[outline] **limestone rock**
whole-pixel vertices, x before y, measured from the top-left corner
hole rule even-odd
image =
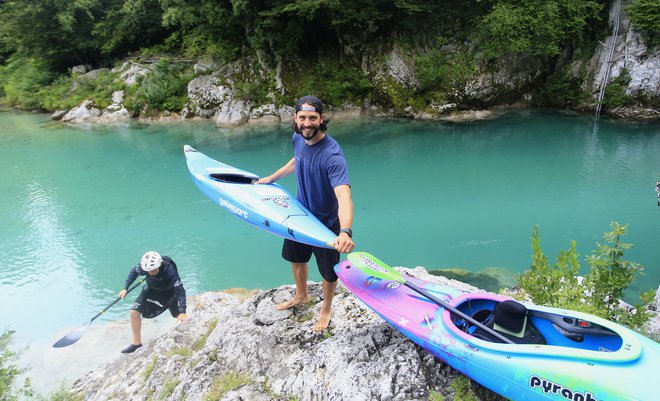
[[[266,104],[251,110],[249,117],[250,123],[258,123],[262,124],[277,123],[281,122],[280,112],[274,104]]]
[[[80,105],[70,110],[62,117],[61,121],[65,122],[76,123],[85,122],[89,122],[94,120],[101,115],[101,111],[95,107],[94,101],[89,99],[83,101]]]
[[[113,123],[130,121],[132,117],[128,110],[125,107],[123,102],[124,96],[124,91],[115,91],[112,95],[112,99],[113,103],[104,109],[99,119],[100,122]]]
[[[189,102],[188,106],[194,115],[201,117],[208,118],[214,116],[220,110],[223,105],[231,99],[231,90],[221,84],[220,79],[214,76],[208,75],[197,77],[190,81],[187,87]]]
[[[144,76],[148,74],[152,71],[152,68],[146,65],[135,62],[130,60],[125,62],[119,67],[111,69],[113,73],[114,72],[119,73],[120,79],[124,81],[128,85],[134,85],[137,81],[139,77]]]
[[[311,302],[285,311],[275,310],[276,304],[291,297],[295,290],[293,286],[285,286],[257,293],[243,301],[225,293],[206,293],[194,298],[189,304],[195,306],[188,321],[133,354],[120,357],[74,383],[72,390],[83,395],[85,400],[143,400],[152,397],[168,400],[204,401],[222,379],[230,374],[241,379],[242,384],[214,399],[225,400],[351,400],[427,400],[432,390],[445,397],[453,397],[454,391],[450,386],[458,373],[409,340],[375,314],[340,285],[334,301],[331,328],[327,333],[315,333],[311,330],[320,310],[322,291],[321,284],[309,283]],[[478,400],[502,400],[498,396],[473,384],[477,391],[488,395]],[[163,388],[170,388],[169,393],[164,393]],[[421,270],[412,274],[424,274]]]
[[[214,119],[216,123],[219,127],[235,127],[246,124],[248,122],[250,113],[250,103],[239,99],[238,101],[230,101],[223,104],[218,112],[215,114]]]

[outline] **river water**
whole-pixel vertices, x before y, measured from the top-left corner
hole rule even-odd
[[[0,256],[0,291],[3,296],[0,329],[15,330],[14,346],[25,347],[24,363],[31,365],[34,384],[40,391],[61,379],[73,380],[80,370],[61,368],[62,361],[78,360],[78,365],[93,368],[96,362],[115,356],[131,337],[125,321],[130,300],[118,304],[93,323],[94,330],[108,329],[99,335],[90,334],[71,347],[55,350],[49,347],[55,340],[86,321],[115,298],[129,270],[146,250],[158,250],[176,260],[188,294],[238,287],[265,289],[292,282],[289,265],[280,258],[281,239],[244,223],[212,203],[195,187],[187,172],[182,147],[186,143],[219,160],[261,175],[268,175],[291,158],[290,131],[285,125],[224,130],[206,122],[101,127],[85,126],[72,127],[49,121],[48,116],[0,112]],[[530,266],[532,228],[538,224],[543,248],[552,263],[556,254],[574,239],[583,258],[593,250],[613,219],[630,227],[625,240],[636,245],[625,257],[645,265],[645,274],[628,294],[634,302],[639,291],[660,285],[660,208],[656,203],[655,182],[660,179],[660,126],[601,120],[596,130],[590,117],[542,111],[514,111],[488,121],[457,123],[379,119],[331,121],[329,131],[340,143],[349,162],[355,208],[354,237],[358,250],[370,252],[390,265],[439,269],[457,268],[490,274],[492,287],[513,284],[516,274]],[[295,181],[289,176],[280,182],[295,193]],[[93,347],[107,348],[103,357],[91,358]],[[149,329],[171,324],[171,318],[163,317]],[[313,266],[309,279],[321,280]]]

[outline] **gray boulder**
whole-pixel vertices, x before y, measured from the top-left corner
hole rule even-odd
[[[273,123],[277,123],[281,122],[280,112],[274,104],[266,104],[253,109],[252,109],[250,113],[249,118],[250,123],[268,124]]]
[[[210,75],[206,75],[195,78],[189,82],[187,87],[189,103],[188,101],[188,107],[193,115],[205,118],[209,118],[215,115],[221,108],[226,103],[231,99],[231,90],[227,87],[223,86],[219,78]]]
[[[230,100],[222,105],[219,111],[215,114],[214,119],[216,123],[219,127],[224,127],[228,128],[240,126],[245,124],[248,122],[250,114],[250,103],[242,100],[232,101]]]
[[[112,123],[125,122],[130,121],[132,117],[131,114],[125,107],[124,102],[124,91],[115,91],[112,95],[112,101],[114,102],[104,109],[99,119],[100,122]]]
[[[101,115],[101,111],[95,107],[94,101],[89,99],[83,101],[80,105],[75,107],[67,112],[61,119],[61,121],[70,123],[91,122],[97,119]]]

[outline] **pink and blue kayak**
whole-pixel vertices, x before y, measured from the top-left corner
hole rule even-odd
[[[519,302],[503,296],[484,292],[467,292],[411,277],[405,277],[368,253],[354,252],[334,269],[344,285],[363,302],[393,326],[413,341],[473,380],[501,395],[515,401],[537,400],[610,401],[651,401],[659,399],[657,386],[660,375],[660,344],[615,323],[589,314]]]
[[[287,239],[319,247],[331,248],[336,235],[322,223],[295,198],[281,186],[277,184],[254,184],[260,178],[254,174],[217,161],[185,144],[184,149],[187,165],[193,180],[199,189],[215,203],[234,215],[259,228]]]

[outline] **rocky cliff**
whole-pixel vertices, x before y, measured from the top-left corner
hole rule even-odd
[[[224,292],[202,294],[191,300],[191,318],[160,338],[147,343],[134,354],[121,356],[75,382],[72,389],[86,400],[254,400],[453,400],[464,399],[469,394],[479,400],[498,400],[502,398],[471,382],[391,327],[340,285],[335,299],[330,331],[318,334],[312,333],[312,327],[318,314],[322,292],[320,284],[310,283],[312,301],[306,305],[278,312],[274,305],[291,297],[294,290],[291,286],[256,292],[243,300]],[[412,274],[464,288],[471,288],[459,282],[430,276],[421,268],[411,270]]]
[[[475,111],[506,107],[526,107],[543,104],[542,87],[549,76],[558,71],[567,70],[571,79],[579,84],[581,102],[573,106],[582,111],[594,111],[598,107],[604,83],[610,84],[615,81],[624,86],[617,95],[626,97],[628,105],[607,107],[604,111],[610,115],[627,119],[660,120],[660,112],[657,107],[660,96],[660,48],[649,48],[640,34],[635,31],[625,13],[625,8],[617,7],[615,0],[610,5],[610,32],[595,48],[572,49],[556,59],[511,56],[500,60],[485,60],[472,53],[473,46],[469,43],[453,43],[440,49],[450,59],[469,54],[476,60],[469,77],[454,82],[446,95],[453,100],[440,105],[431,100],[425,107],[414,107],[408,96],[421,86],[416,75],[415,56],[428,50],[421,48],[402,48],[396,45],[388,49],[374,49],[366,52],[361,63],[362,74],[371,81],[374,93],[380,93],[397,105],[377,106],[366,100],[361,104],[345,104],[330,110],[331,117],[336,113],[353,116],[366,115],[443,119],[480,118]],[[233,127],[249,123],[291,122],[292,107],[277,100],[279,96],[292,92],[281,77],[287,74],[282,65],[269,66],[256,60],[243,60],[227,64],[203,58],[197,61],[192,68],[195,76],[187,85],[187,104],[177,113],[164,112],[166,118],[198,118],[211,119],[223,127]],[[52,117],[67,122],[125,122],[130,117],[123,103],[123,94],[115,94],[111,105],[104,110],[97,109],[88,99],[72,110],[57,111]],[[127,86],[139,84],[141,78],[153,72],[154,59],[131,59],[111,71]],[[259,97],[270,99],[260,102],[240,94],[239,81],[257,80],[270,75],[277,90]],[[95,74],[95,70],[81,74],[80,79]],[[85,66],[73,70],[85,72]],[[287,75],[301,75],[290,70]]]

